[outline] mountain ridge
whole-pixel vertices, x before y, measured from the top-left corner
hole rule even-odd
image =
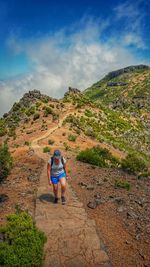
[[[0,135],[3,140],[17,137],[16,133],[18,128],[21,127],[22,133],[29,135],[35,131],[47,131],[50,120],[58,122],[62,112],[66,112],[70,110],[70,117],[68,116],[68,120],[77,131],[81,131],[86,135],[98,140],[109,144],[125,152],[134,151],[143,157],[148,160],[148,154],[149,139],[148,134],[149,124],[148,120],[149,116],[148,103],[149,105],[148,96],[149,93],[148,88],[150,73],[149,67],[144,65],[139,65],[137,66],[130,66],[120,70],[118,77],[113,78],[114,86],[108,86],[109,80],[103,79],[97,83],[101,87],[92,87],[82,92],[76,88],[69,87],[63,98],[59,100],[43,94],[38,90],[35,89],[24,94],[24,95],[17,104],[16,102],[7,114],[6,112],[0,122]],[[122,81],[127,83],[123,85],[117,84],[116,83],[120,82],[120,77],[122,77]],[[93,97],[93,93],[96,90],[97,95]],[[28,128],[25,133],[23,127]],[[73,110],[75,115],[72,115]],[[136,87],[138,83],[138,89]],[[103,94],[101,93],[103,89]]]

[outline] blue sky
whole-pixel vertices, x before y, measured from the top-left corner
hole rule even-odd
[[[150,37],[149,33],[150,27],[150,0],[125,1],[117,0],[97,1],[93,0],[71,1],[62,1],[34,0],[29,1],[19,0],[0,0],[0,80],[1,108],[0,115],[5,111],[28,90],[35,88],[39,89],[43,92],[55,97],[61,97],[68,86],[72,86],[84,89],[104,76],[108,71],[133,64],[150,63]]]

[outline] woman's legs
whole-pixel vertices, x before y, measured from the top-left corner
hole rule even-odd
[[[66,189],[66,179],[67,178],[63,177],[59,179],[61,186],[61,196],[64,197]]]
[[[58,184],[53,184],[53,190],[55,198],[58,198]]]

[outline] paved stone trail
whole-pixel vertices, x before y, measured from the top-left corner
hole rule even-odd
[[[97,234],[96,229],[95,221],[88,218],[87,214],[82,204],[78,199],[69,184],[67,184],[67,191],[66,195],[67,201],[66,205],[61,204],[60,199],[58,204],[53,204],[53,196],[52,187],[49,186],[47,180],[47,162],[46,162],[40,178],[40,183],[38,189],[36,203],[35,219],[37,227],[44,231],[47,237],[47,242],[45,245],[45,256],[43,266],[44,267],[107,267],[111,266],[108,256],[104,250],[100,240]],[[45,155],[41,152],[41,149],[38,144],[38,140],[48,137],[46,133],[44,137],[36,139],[32,142],[32,146],[39,157],[47,159]],[[56,128],[55,126],[49,133],[49,134],[53,132]]]

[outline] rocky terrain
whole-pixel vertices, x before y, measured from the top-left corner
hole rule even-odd
[[[149,130],[149,100],[150,72],[149,67],[141,65],[133,66],[109,74],[103,79],[86,90],[82,92],[75,88],[69,88],[62,99],[58,100],[42,94],[37,90],[30,91],[24,95],[20,101],[14,104],[10,111],[0,119],[0,143],[7,143],[14,162],[9,176],[1,184],[0,202],[1,218],[1,224],[5,223],[6,215],[12,213],[17,207],[27,211],[35,218],[35,206],[40,176],[43,171],[44,162],[49,158],[55,148],[60,148],[65,155],[68,161],[69,173],[72,179],[68,182],[83,204],[88,216],[96,221],[97,232],[104,245],[112,265],[116,267],[146,267],[150,266],[150,197],[150,190],[149,183],[150,179]],[[100,167],[79,161],[76,158],[80,151],[97,146],[108,149],[117,160],[114,165],[108,160],[107,167]],[[132,174],[124,171],[121,167],[121,162],[131,152],[145,164],[145,169]],[[40,150],[40,158],[35,151],[32,143],[40,138],[37,144]]]

